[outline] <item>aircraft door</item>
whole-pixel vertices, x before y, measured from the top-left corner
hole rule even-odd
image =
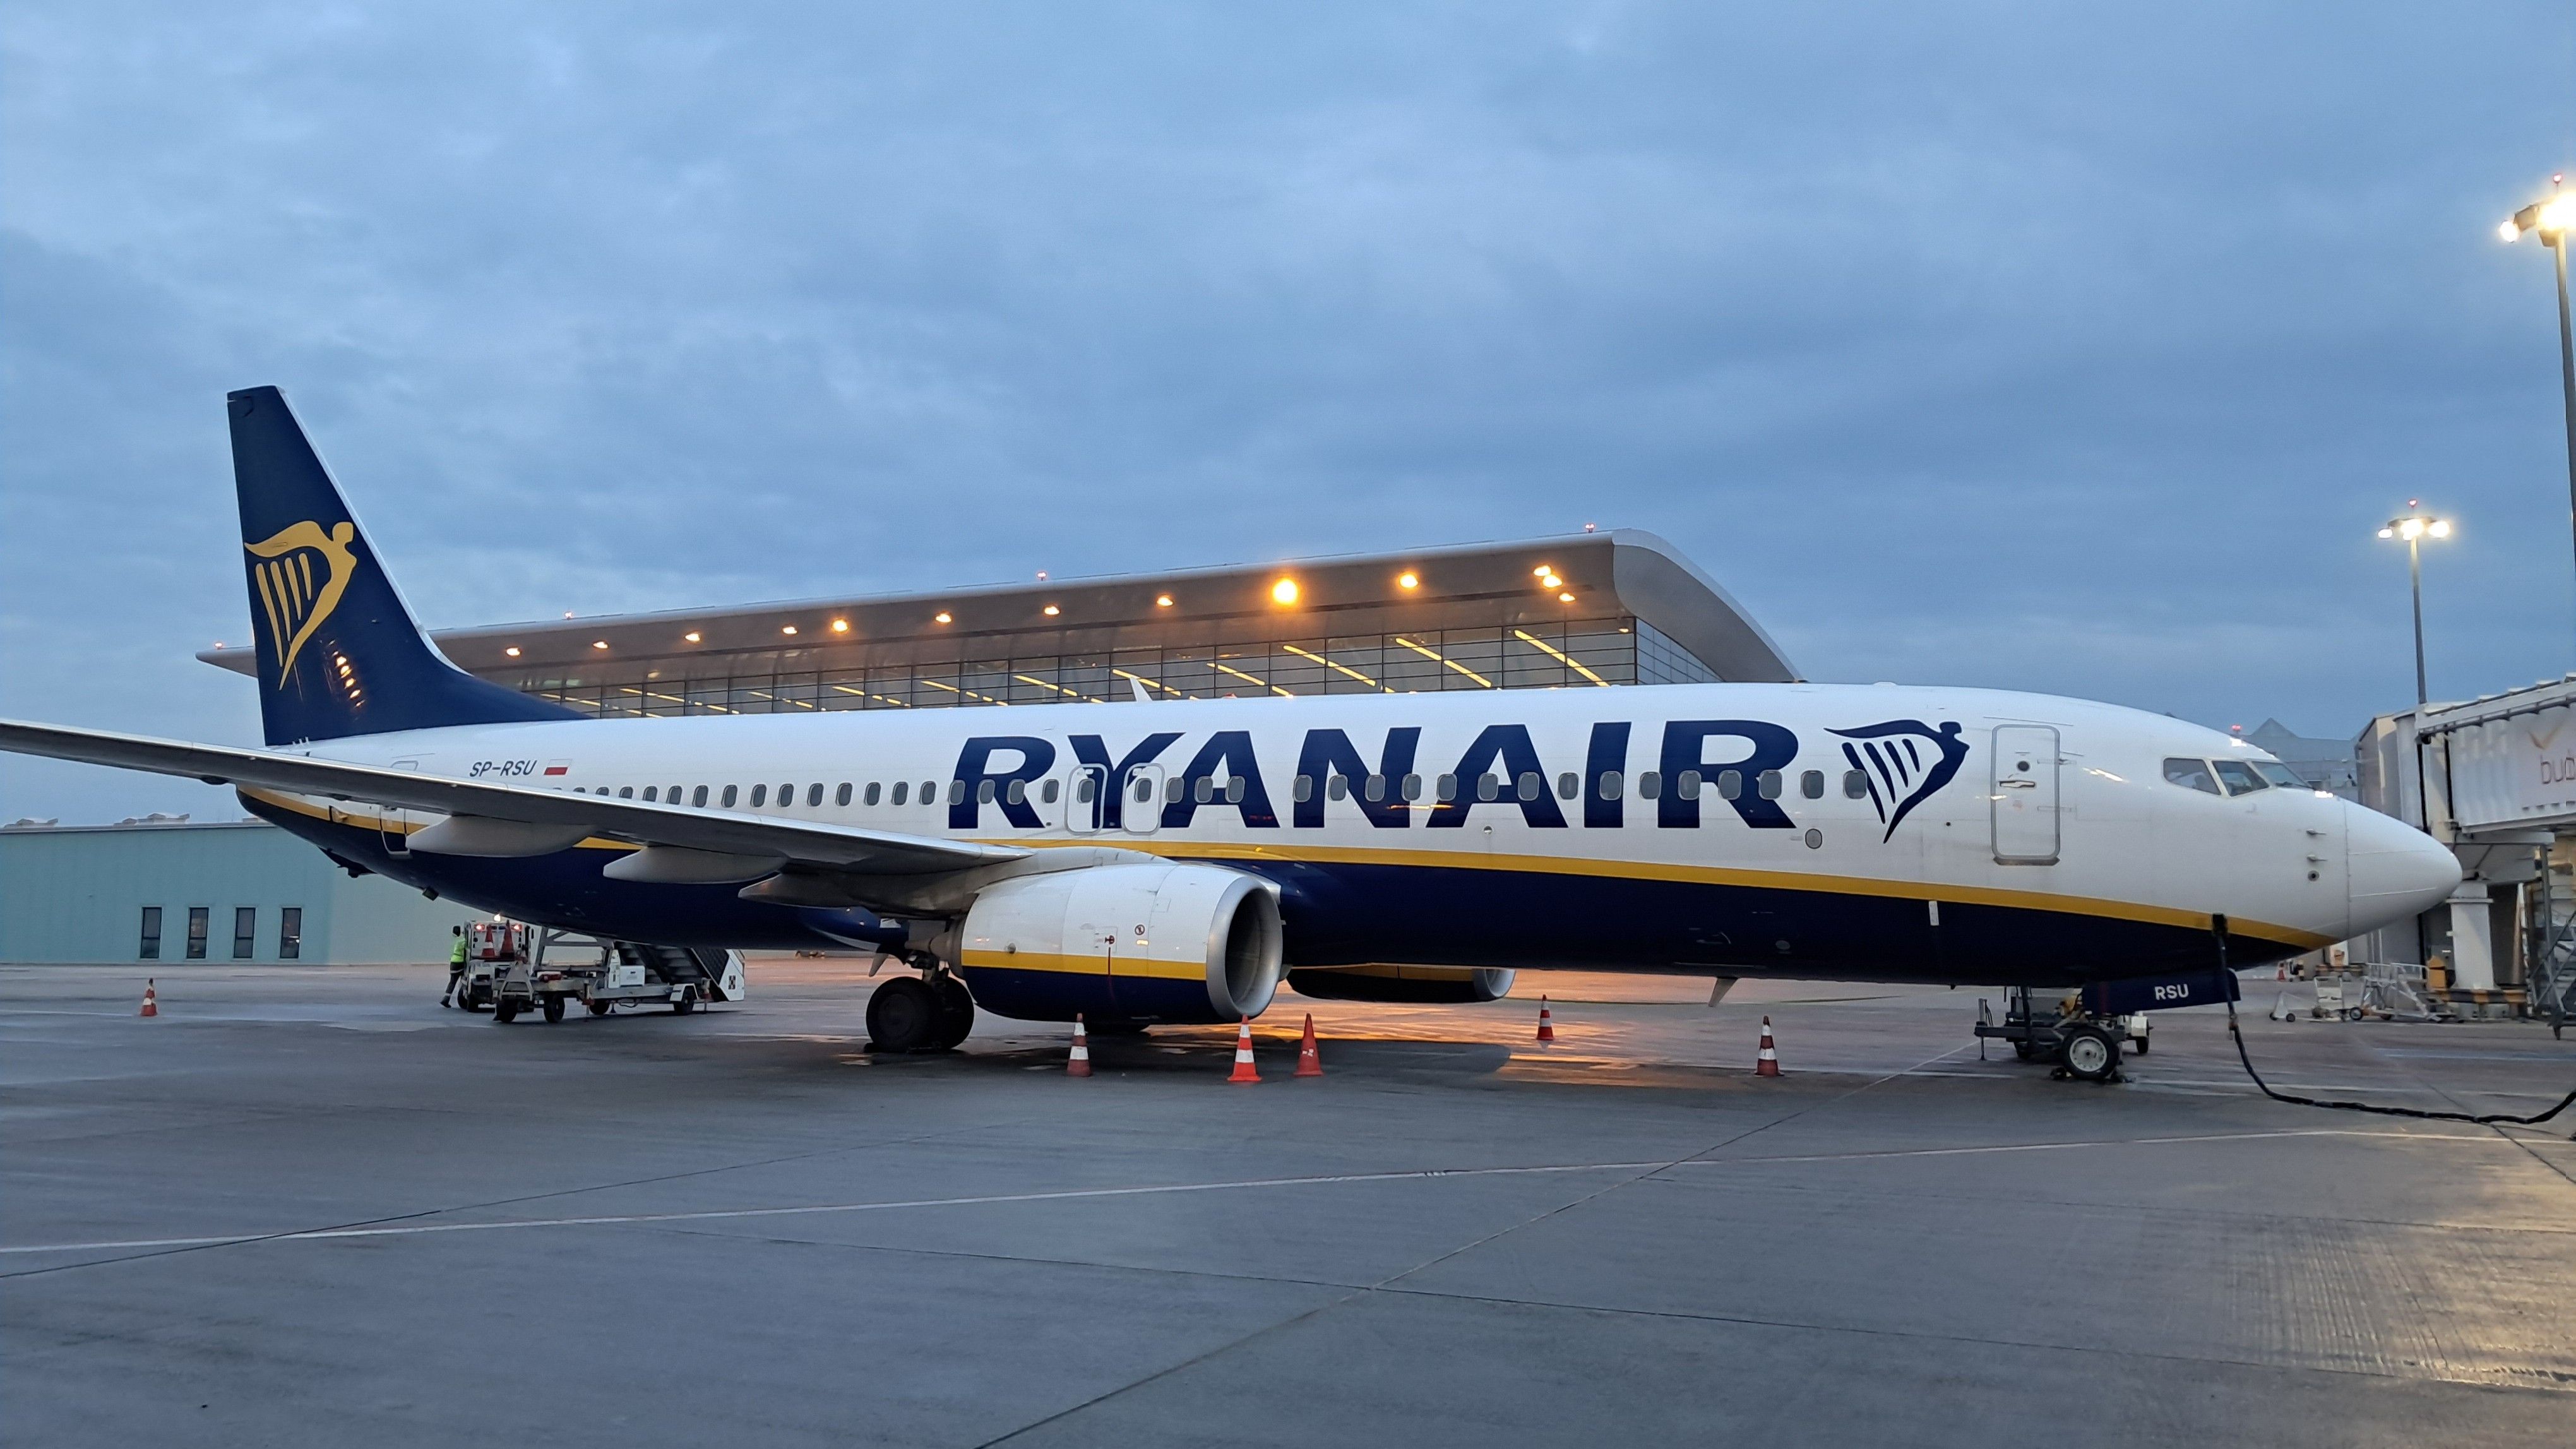
[[[1161,765],[1143,764],[1134,767],[1128,772],[1121,812],[1124,829],[1131,834],[1153,834],[1159,829],[1166,772]]]
[[[414,812],[397,807],[379,805],[377,812],[379,820],[380,842],[389,855],[404,857],[408,855],[408,837]],[[419,760],[397,760],[392,767],[399,770],[418,771]]]
[[[1098,765],[1081,765],[1071,772],[1066,782],[1067,796],[1064,825],[1069,834],[1090,835],[1100,831],[1107,804],[1105,799],[1106,769]]]
[[[2057,729],[2043,726],[2007,725],[1993,729],[1992,769],[1993,855],[1998,864],[2050,865],[2059,860],[2059,758]]]

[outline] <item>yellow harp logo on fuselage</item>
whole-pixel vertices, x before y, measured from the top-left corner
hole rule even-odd
[[[261,542],[244,544],[255,560],[250,566],[254,591],[266,615],[271,641],[279,656],[279,685],[290,675],[299,651],[338,606],[354,571],[354,525],[346,520],[332,525],[327,534],[318,522],[306,521],[289,526]]]

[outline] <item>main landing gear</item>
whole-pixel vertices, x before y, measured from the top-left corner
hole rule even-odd
[[[868,1002],[866,1018],[871,1050],[890,1053],[921,1053],[951,1050],[963,1041],[972,1029],[976,1009],[971,994],[962,979],[935,958],[924,955],[906,957],[923,975],[894,978],[877,987]]]

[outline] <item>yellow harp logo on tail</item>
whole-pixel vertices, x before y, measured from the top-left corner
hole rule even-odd
[[[244,545],[255,561],[250,565],[254,589],[265,614],[273,646],[280,657],[279,685],[290,675],[299,651],[338,606],[354,571],[353,524],[343,520],[326,532],[318,522],[306,521],[289,526],[264,541]]]

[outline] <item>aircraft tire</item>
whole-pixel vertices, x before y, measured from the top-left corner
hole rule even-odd
[[[871,995],[865,1012],[871,1048],[880,1052],[905,1053],[936,1050],[943,1017],[938,996],[930,984],[914,976],[890,979]]]
[[[969,1035],[974,1024],[976,1009],[970,992],[963,982],[944,974],[935,984],[940,1015],[939,1027],[934,1041],[938,1050],[953,1050]]]
[[[2117,1075],[2120,1056],[2118,1038],[2099,1026],[2087,1024],[2074,1027],[2066,1032],[2060,1054],[2063,1067],[2072,1076],[2091,1082],[2107,1082]]]

